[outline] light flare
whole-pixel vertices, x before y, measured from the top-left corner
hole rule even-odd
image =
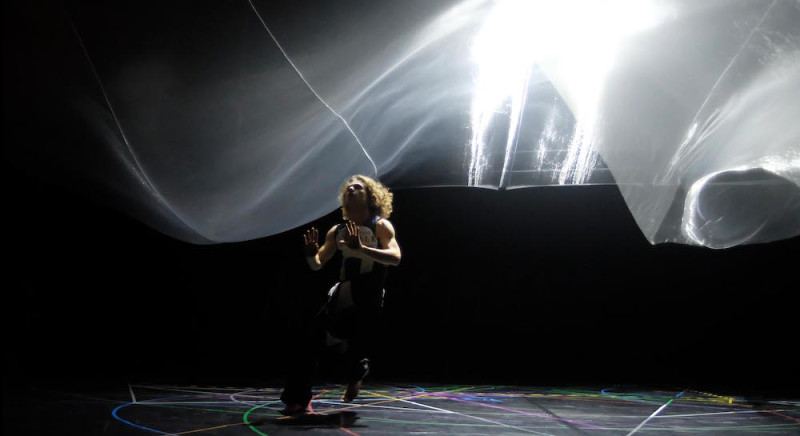
[[[558,184],[586,182],[597,159],[592,144],[598,102],[608,73],[612,67],[614,56],[620,41],[627,36],[651,27],[658,21],[651,1],[635,0],[560,0],[556,1],[518,0],[502,0],[495,3],[473,43],[472,54],[476,67],[474,95],[471,110],[470,162],[468,172],[468,185],[481,185],[490,160],[487,144],[493,119],[499,114],[510,117],[501,180],[502,187],[516,146],[533,65],[538,64],[562,94],[577,118],[576,130],[558,179]]]

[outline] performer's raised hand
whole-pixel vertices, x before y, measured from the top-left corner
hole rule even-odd
[[[347,245],[351,249],[358,250],[362,248],[362,244],[359,235],[359,226],[353,221],[348,221],[346,225],[346,229],[347,233],[344,240],[342,242]]]
[[[318,232],[316,228],[312,227],[311,229],[307,230],[303,236],[304,242],[304,254],[308,257],[312,257],[316,255],[319,249],[318,236]]]

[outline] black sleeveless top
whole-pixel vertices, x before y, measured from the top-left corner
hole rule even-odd
[[[383,289],[387,271],[387,266],[359,254],[338,241],[345,240],[347,233],[346,224],[339,224],[336,231],[336,241],[343,256],[340,274],[340,282],[349,282],[353,293],[353,300],[356,305],[367,304],[373,304],[382,305]],[[380,217],[375,215],[367,224],[359,226],[359,234],[362,245],[373,248],[384,248],[377,237],[376,227]]]

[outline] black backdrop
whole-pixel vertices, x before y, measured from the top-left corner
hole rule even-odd
[[[394,223],[404,256],[400,266],[390,270],[386,314],[380,326],[384,340],[373,374],[376,379],[437,382],[613,385],[623,383],[766,394],[796,395],[797,287],[799,239],[719,250],[668,244],[651,246],[641,235],[615,186],[582,186],[499,191],[458,188],[396,189]],[[6,254],[4,262],[4,384],[87,381],[117,383],[150,381],[264,384],[279,381],[298,329],[318,306],[337,275],[336,260],[316,274],[306,267],[301,251],[301,235],[306,226],[258,240],[233,244],[198,246],[175,241],[93,200],[11,167],[6,173]],[[339,220],[338,210],[312,223],[324,230]]]

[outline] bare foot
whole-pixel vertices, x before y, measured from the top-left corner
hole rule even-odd
[[[349,403],[353,401],[358,396],[362,383],[361,379],[357,381],[349,383],[344,393],[341,398],[341,402]]]
[[[294,416],[304,414],[308,411],[305,406],[300,404],[291,404],[286,406],[283,410],[280,411],[283,415],[288,416]]]

